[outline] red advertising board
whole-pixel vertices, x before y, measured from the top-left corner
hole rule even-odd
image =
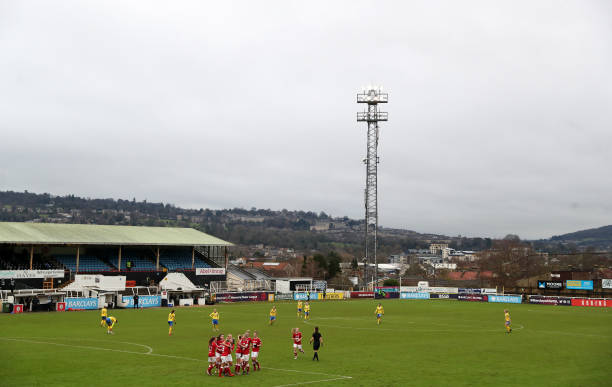
[[[13,313],[15,314],[19,313],[23,313],[24,309],[23,308],[23,304],[14,304],[13,309]]]
[[[457,299],[465,301],[469,301],[486,302],[488,301],[488,297],[487,295],[477,294],[459,294],[457,298]]]
[[[56,311],[58,311],[62,312],[66,310],[66,303],[64,302],[58,302],[56,305]]]
[[[129,280],[125,282],[125,286],[126,288],[129,287],[135,287],[136,285],[136,281],[134,280]]]
[[[570,301],[572,306],[595,307],[612,307],[612,300],[607,299],[588,299],[578,298],[574,298]]]
[[[351,292],[350,294],[350,298],[374,298],[374,292]]]

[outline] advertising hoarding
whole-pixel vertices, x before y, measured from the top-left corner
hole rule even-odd
[[[400,298],[403,299],[428,299],[430,298],[430,294],[425,292],[401,292],[400,294]]]
[[[612,300],[600,299],[591,299],[577,298],[573,298],[571,301],[571,305],[573,306],[592,307],[612,307]]]
[[[64,299],[65,305],[66,310],[93,310],[98,309],[98,298],[70,297]]]
[[[480,294],[481,293],[481,289],[479,288],[458,288],[458,293],[476,294]]]
[[[571,298],[567,297],[542,296],[539,295],[531,295],[527,297],[530,304],[553,305],[554,306],[571,306]]]
[[[140,308],[157,307],[161,307],[161,295],[154,296],[144,295],[143,296],[139,295],[138,305]],[[122,296],[122,302],[127,305],[123,307],[130,308],[134,308],[134,301],[132,296]]]
[[[522,301],[522,297],[519,295],[488,295],[488,302],[497,303],[513,303],[520,304]]]
[[[431,293],[430,295],[430,299],[458,299],[458,295],[457,293],[447,294],[441,294]]]
[[[591,280],[567,280],[566,283],[566,289],[587,290],[593,290],[593,281]]]
[[[325,299],[344,299],[344,293],[338,292],[335,292],[331,293],[325,293]]]
[[[602,279],[602,288],[609,289],[611,289],[612,287],[612,279]]]
[[[240,293],[216,293],[216,302],[235,302],[258,301],[268,301],[268,292],[242,292]]]
[[[488,301],[488,297],[487,295],[477,294],[458,294],[457,300],[461,300],[466,301],[471,301],[486,302]]]
[[[318,300],[319,298],[319,293],[317,292],[309,292],[311,293],[303,292],[294,292],[294,300],[300,300],[305,301],[314,300]]]
[[[538,288],[541,289],[563,289],[563,282],[561,281],[552,281],[538,280]]]
[[[32,279],[55,278],[64,278],[64,270],[0,270],[0,279]]]
[[[391,292],[387,292],[383,290],[378,290],[377,288],[377,291],[375,293],[375,297],[376,299],[380,299],[399,298],[400,296],[400,292],[394,292],[396,291]]]
[[[225,268],[214,268],[208,267],[210,268],[196,268],[195,270],[195,274],[198,275],[225,275],[226,273]]]
[[[374,298],[374,292],[351,292],[350,294],[350,298]]]
[[[293,293],[276,293],[275,295],[275,299],[278,300],[293,300]]]

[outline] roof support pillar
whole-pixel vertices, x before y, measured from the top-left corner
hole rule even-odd
[[[34,251],[34,247],[35,246],[31,245],[30,252],[29,269],[30,270],[32,270],[33,266],[33,259]]]
[[[228,249],[226,245],[224,248],[225,267],[226,272],[227,272],[228,264]]]
[[[161,248],[157,247],[156,252],[156,270],[159,271],[159,263],[160,253],[160,249]]]
[[[122,252],[122,246],[119,246],[118,251],[118,262],[117,267],[119,271],[121,270],[121,266]]]
[[[77,246],[76,257],[76,273],[80,272],[79,271],[79,267],[80,253],[80,246]]]
[[[192,249],[192,270],[195,269],[195,246],[193,246]]]

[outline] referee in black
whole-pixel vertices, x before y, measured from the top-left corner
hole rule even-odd
[[[320,347],[323,343],[322,335],[320,334],[318,326],[317,328],[316,326],[314,332],[311,337],[309,342],[313,344],[313,349],[314,353],[313,358],[313,362],[315,359],[319,362],[318,351]]]

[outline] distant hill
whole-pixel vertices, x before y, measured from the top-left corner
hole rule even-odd
[[[612,250],[612,225],[608,225],[602,227],[584,230],[557,236],[550,237],[550,242],[555,242],[569,244],[575,244],[577,247],[582,248],[591,246],[597,249],[606,250]]]

